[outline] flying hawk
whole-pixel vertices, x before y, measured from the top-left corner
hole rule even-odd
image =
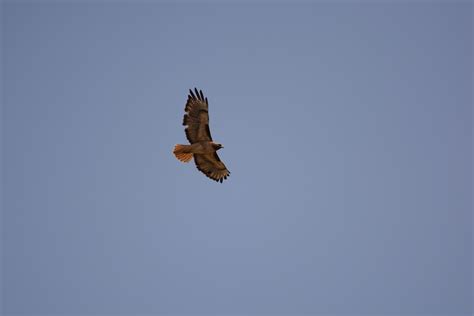
[[[204,97],[202,91],[195,88],[194,93],[190,89],[185,108],[186,113],[183,118],[183,125],[187,126],[185,130],[186,136],[191,145],[187,145],[177,144],[174,148],[173,152],[177,159],[183,162],[189,162],[193,156],[197,169],[211,179],[221,183],[230,175],[230,171],[226,167],[217,154],[217,150],[224,148],[220,143],[213,143],[209,127],[208,102],[207,97]]]

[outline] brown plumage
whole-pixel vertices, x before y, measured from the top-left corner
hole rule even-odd
[[[208,177],[220,183],[229,176],[230,172],[222,162],[217,154],[217,150],[223,148],[222,144],[213,143],[209,127],[208,100],[204,96],[201,90],[194,89],[194,93],[190,89],[185,109],[186,113],[183,118],[183,125],[186,126],[185,133],[190,145],[183,145],[179,144],[175,146],[173,152],[177,159],[183,162],[189,162],[193,157],[197,168]]]

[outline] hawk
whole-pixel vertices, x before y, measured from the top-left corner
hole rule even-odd
[[[173,153],[177,159],[183,162],[189,162],[193,157],[195,162],[197,169],[213,180],[221,183],[230,175],[230,171],[226,167],[217,154],[217,150],[224,148],[221,144],[213,142],[209,128],[208,99],[204,96],[202,91],[195,88],[194,93],[190,89],[185,108],[186,113],[183,118],[183,125],[186,126],[185,133],[190,145],[177,144],[174,148]]]

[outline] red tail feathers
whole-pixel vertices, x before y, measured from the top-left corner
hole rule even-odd
[[[186,163],[190,161],[193,157],[193,153],[189,152],[188,147],[188,145],[185,145],[177,144],[174,148],[173,152],[177,159],[181,161]]]

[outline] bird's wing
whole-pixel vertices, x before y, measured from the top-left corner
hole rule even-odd
[[[194,154],[194,160],[198,169],[208,177],[218,182],[221,182],[225,179],[230,175],[230,171],[226,167],[220,160],[216,152],[208,154]]]
[[[212,139],[209,128],[208,101],[204,96],[201,90],[199,92],[195,87],[195,93],[190,89],[189,92],[188,99],[185,108],[186,113],[183,118],[183,125],[187,126],[185,130],[186,136],[189,142],[192,144],[202,141],[212,141]]]

